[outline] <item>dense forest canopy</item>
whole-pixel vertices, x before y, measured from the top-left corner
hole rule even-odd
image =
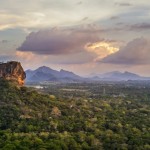
[[[72,85],[65,85],[66,96],[61,98],[61,93],[57,94],[58,91],[53,92],[48,88],[44,90],[45,94],[36,91],[32,88],[22,87],[17,87],[12,83],[5,80],[0,80],[0,149],[3,150],[55,150],[117,150],[149,150],[150,148],[150,106],[150,93],[149,95],[150,87],[145,87],[140,89],[132,87],[132,93],[130,88],[126,88],[126,93],[130,94],[123,96],[109,96],[112,91],[107,95],[105,92],[101,97],[86,95],[81,95],[82,91],[75,91],[71,90],[67,94],[66,89],[71,87]],[[94,85],[90,86],[85,84],[83,88],[94,88]],[[81,85],[76,84],[72,87],[80,89]],[[113,88],[120,91],[119,85]],[[93,90],[94,91],[98,90],[96,86]],[[72,93],[72,97],[68,96]],[[55,85],[53,89],[55,89]]]

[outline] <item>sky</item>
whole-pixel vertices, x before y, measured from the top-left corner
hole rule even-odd
[[[92,74],[97,74],[114,71],[128,71],[145,76],[150,76],[150,9],[150,0],[144,0],[139,1],[135,0],[31,0],[0,0],[0,61],[3,62],[13,60],[20,61],[25,69],[35,69],[41,66],[46,66],[58,70],[63,69],[74,72],[80,75],[85,76]]]

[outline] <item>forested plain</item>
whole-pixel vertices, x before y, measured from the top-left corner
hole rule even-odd
[[[3,150],[149,150],[150,148],[150,84],[146,82],[142,82],[104,83],[85,83],[55,84],[43,85],[42,89],[37,90],[31,87],[17,87],[12,83],[4,80],[0,80],[0,149]]]

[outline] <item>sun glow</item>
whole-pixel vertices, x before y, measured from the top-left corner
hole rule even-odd
[[[118,51],[119,49],[119,48],[115,42],[115,44],[113,43],[101,42],[98,42],[94,43],[88,43],[85,48],[86,48],[87,51],[95,53],[99,56],[98,57],[97,59],[101,59],[109,55]]]

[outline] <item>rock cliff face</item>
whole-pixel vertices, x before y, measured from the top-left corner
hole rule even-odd
[[[25,82],[26,75],[22,67],[20,62],[12,61],[5,63],[0,63],[0,78],[1,78],[12,81],[16,82],[17,84],[21,86],[24,85],[24,80]]]

